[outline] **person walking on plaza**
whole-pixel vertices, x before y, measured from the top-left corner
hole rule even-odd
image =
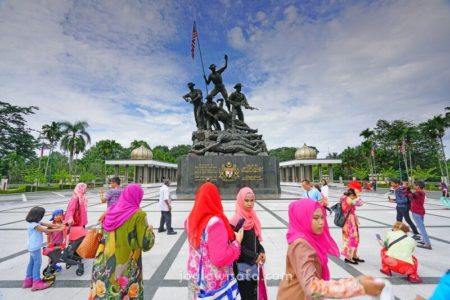
[[[169,189],[170,183],[170,179],[164,179],[163,185],[160,187],[159,202],[161,213],[160,224],[158,230],[159,233],[167,231],[167,235],[174,235],[178,233],[172,229],[171,224],[171,216],[172,216],[171,212],[172,208],[171,203],[172,202],[170,193]],[[167,229],[163,228],[165,223]]]
[[[409,228],[407,225],[401,222],[396,222],[393,226],[392,230],[387,232],[386,237],[384,241],[380,240],[379,241],[380,246],[382,246],[381,255],[381,261],[382,267],[380,272],[388,276],[392,276],[392,271],[408,276],[408,281],[415,283],[421,283],[422,281],[417,273],[418,267],[417,257],[413,256],[414,248],[416,244],[415,240],[408,236]]]
[[[64,224],[68,224],[72,226],[79,226],[84,227],[88,224],[87,209],[87,203],[88,201],[86,195],[87,189],[87,185],[84,183],[78,183],[75,188],[73,192],[72,196],[68,204],[64,220]]]
[[[112,188],[107,191],[105,197],[104,194],[103,189],[100,190],[100,198],[102,203],[107,203],[107,208],[108,208],[116,203],[120,196],[122,191],[122,189],[120,186],[120,178],[116,176],[111,179],[111,187]]]
[[[252,266],[252,269],[256,271],[256,275],[258,275],[259,264],[264,264],[266,259],[264,248],[261,243],[262,239],[261,226],[261,222],[253,208],[255,203],[255,195],[252,189],[248,187],[243,187],[238,193],[236,199],[236,210],[234,215],[229,222],[234,228],[242,218],[246,221],[243,223],[244,235],[241,244],[241,252],[236,264],[235,265],[235,275],[241,275],[240,270],[248,268],[248,266]],[[257,300],[257,278],[239,278],[242,276],[237,276],[238,282],[238,287],[242,300]]]
[[[324,198],[328,199],[329,195],[329,187],[327,181],[328,180],[322,179],[321,182],[321,192]]]
[[[187,265],[187,269],[189,277],[188,290],[188,299],[192,300],[196,299],[200,290],[207,292],[215,290],[223,286],[233,276],[233,263],[240,255],[241,243],[243,239],[244,229],[242,228],[235,234],[227,218],[224,213],[218,188],[212,182],[206,182],[198,189],[193,208],[185,222],[185,229],[187,234],[189,245],[189,252]]]
[[[64,230],[65,226],[63,225],[54,224],[41,222],[45,214],[45,209],[41,207],[33,207],[26,216],[26,220],[28,223],[27,229],[28,237],[28,251],[30,255],[29,261],[26,272],[26,276],[22,285],[23,288],[31,288],[32,291],[41,290],[48,288],[52,285],[45,282],[40,278],[40,271],[42,260],[41,253],[41,249],[43,245],[43,232],[49,234],[53,232],[60,232]]]
[[[357,253],[360,240],[359,229],[359,221],[356,214],[356,207],[362,205],[362,202],[355,190],[350,188],[343,196],[340,200],[341,205],[343,214],[346,216],[346,220],[342,228],[342,232],[343,248],[341,253],[345,258],[344,260],[346,263],[357,264],[365,261],[359,257]]]
[[[320,192],[317,189],[316,190],[308,179],[303,179],[302,182],[302,186],[305,191],[302,196],[302,198],[306,198],[318,201],[322,200],[322,196]]]
[[[330,280],[330,273],[328,265],[328,255],[339,256],[339,251],[338,247],[330,234],[326,218],[325,208],[315,201],[311,199],[300,199],[291,203],[288,210],[289,220],[288,231],[286,237],[289,244],[286,259],[286,273],[281,280],[277,296],[277,300],[337,298],[345,298],[359,296],[364,294],[375,296],[379,295],[384,287],[384,283],[377,283],[374,278],[363,275],[357,277],[338,280]]]
[[[407,190],[406,196],[411,200],[411,213],[420,233],[422,241],[418,242],[417,248],[418,247],[431,250],[432,249],[430,240],[425,227],[424,222],[425,209],[424,206],[425,197],[426,197],[424,190],[425,185],[423,181],[415,181],[413,187],[415,191]]]
[[[92,274],[90,285],[89,300],[98,299],[144,299],[144,292],[142,260],[142,251],[149,251],[154,245],[155,237],[151,225],[148,225],[146,213],[140,209],[140,204],[143,198],[144,193],[142,187],[138,184],[130,184],[123,191],[116,204],[109,209],[102,223],[103,238],[98,250],[96,258],[93,265]]]
[[[410,208],[410,202],[405,193],[406,192],[402,186],[400,179],[393,179],[391,182],[391,186],[394,190],[396,206],[397,215],[396,216],[396,222],[402,222],[404,218],[407,223],[410,227],[413,232],[413,238],[416,240],[420,240],[419,233],[415,225],[412,221],[409,214]],[[390,202],[395,202],[393,201],[388,197]]]

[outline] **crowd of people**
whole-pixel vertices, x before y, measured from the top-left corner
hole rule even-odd
[[[265,287],[260,277],[266,257],[263,241],[263,227],[254,206],[257,196],[251,188],[245,186],[237,192],[234,215],[230,218],[225,215],[219,190],[213,182],[206,182],[197,191],[193,207],[184,223],[189,247],[187,266],[189,299],[197,299],[226,291],[233,297],[239,293],[242,300],[256,300]],[[370,276],[362,275],[355,278],[332,280],[328,264],[328,256],[343,257],[345,263],[357,265],[366,261],[357,254],[360,238],[357,210],[364,202],[361,197],[363,186],[357,181],[350,182],[338,202],[345,218],[342,228],[342,249],[340,250],[330,233],[327,218],[329,188],[325,179],[315,186],[306,178],[301,184],[305,191],[301,198],[290,203],[288,211],[289,220],[286,241],[288,247],[286,257],[286,271],[279,285],[277,299],[343,298],[364,295],[378,296],[384,288],[384,283]],[[99,219],[97,231],[102,234],[93,265],[88,299],[143,299],[144,292],[142,262],[142,252],[151,250],[155,242],[155,235],[145,213],[140,207],[145,192],[139,184],[129,184],[124,188],[120,188],[120,179],[116,177],[111,180],[111,189],[106,192],[100,191],[100,201],[107,204],[107,210]],[[395,193],[387,200],[396,203],[396,221],[384,238],[378,236],[380,247],[381,273],[391,277],[393,271],[405,275],[411,283],[421,283],[418,273],[418,259],[414,255],[415,246],[431,250],[431,243],[424,224],[425,202],[424,182],[414,181],[413,190],[396,179],[390,182]],[[28,249],[30,256],[23,287],[35,291],[49,288],[53,282],[43,280],[40,275],[42,259],[43,233],[48,234],[48,244],[63,244],[69,229],[76,228],[86,231],[88,222],[86,189],[86,183],[78,183],[75,188],[65,211],[58,209],[53,211],[50,223],[42,221],[46,210],[40,206],[32,208],[26,218],[28,225]],[[159,200],[161,215],[158,233],[176,234],[171,225],[172,200],[169,189],[170,181],[166,179],[161,187]],[[60,265],[55,264],[55,271],[61,271]],[[410,211],[415,223],[410,219]],[[413,236],[407,235],[411,229]],[[408,225],[402,223],[404,218]]]

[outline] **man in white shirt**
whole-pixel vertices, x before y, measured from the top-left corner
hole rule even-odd
[[[170,180],[168,179],[164,179],[164,182],[160,189],[159,202],[161,213],[160,225],[158,231],[159,232],[165,232],[164,224],[166,224],[167,232],[168,235],[173,235],[178,233],[172,229],[171,224],[171,209],[172,211],[171,202],[171,198],[169,188],[170,184]]]

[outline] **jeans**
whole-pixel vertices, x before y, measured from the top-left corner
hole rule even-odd
[[[41,256],[41,249],[36,250],[28,252],[30,253],[30,260],[27,269],[26,273],[26,277],[32,277],[33,281],[36,281],[40,279],[40,271],[42,259]]]
[[[424,215],[420,215],[413,212],[412,211],[412,215],[415,222],[417,226],[423,241],[426,245],[431,245],[430,240],[428,236],[427,232],[424,225]]]
[[[409,207],[401,207],[397,206],[396,208],[397,212],[397,216],[396,219],[398,222],[402,222],[403,218],[404,218],[407,224],[408,224],[415,235],[418,235],[419,233],[416,226],[415,225],[412,221],[409,214]]]
[[[171,226],[171,212],[169,211],[161,211],[161,216],[159,230],[164,230],[164,224],[165,222],[166,226],[168,232],[172,232],[173,230],[173,228]]]

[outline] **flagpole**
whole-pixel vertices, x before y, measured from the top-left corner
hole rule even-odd
[[[194,21],[195,30],[197,31],[197,40],[199,51],[200,58],[201,60],[202,69],[204,77],[206,77],[204,66],[202,55],[202,53],[199,38],[199,33],[197,28],[196,27],[196,21]],[[205,81],[206,92],[207,96],[209,94],[208,87],[207,83]]]

